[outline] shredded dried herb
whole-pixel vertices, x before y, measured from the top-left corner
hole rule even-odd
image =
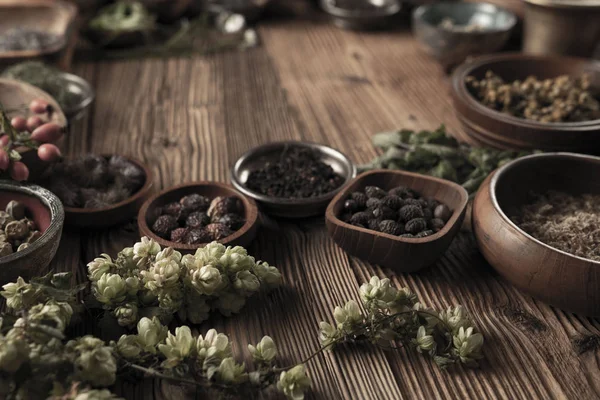
[[[523,206],[516,215],[511,218],[520,228],[535,238],[552,247],[583,258],[600,261],[600,195],[594,194],[586,194],[579,196],[575,196],[561,192],[550,191],[544,194],[535,194],[535,202]]]
[[[0,35],[0,51],[11,51],[34,50],[43,50],[57,43],[60,37],[46,32],[23,28],[13,28]]]

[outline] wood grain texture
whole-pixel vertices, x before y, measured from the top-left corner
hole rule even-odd
[[[418,49],[407,27],[388,33],[359,33],[339,30],[308,12],[299,0],[283,2],[296,20],[270,19],[258,28],[264,46],[244,52],[216,54],[209,57],[74,64],[74,71],[94,83],[99,95],[90,116],[72,128],[66,144],[67,154],[119,152],[140,158],[153,168],[157,189],[193,180],[228,181],[229,168],[239,155],[256,145],[277,140],[310,140],[335,146],[358,163],[366,162],[377,153],[370,143],[372,133],[395,128],[434,128],[444,122],[450,132],[458,132],[459,124],[452,111],[447,78],[442,69]],[[358,286],[373,274],[390,276],[397,285],[409,285],[427,305],[440,308],[459,303],[468,307],[486,339],[484,364],[480,370],[455,369],[443,372],[418,354],[401,350],[393,353],[369,348],[349,348],[321,355],[307,364],[314,383],[311,399],[423,399],[440,398],[499,399],[592,399],[600,397],[600,320],[574,316],[532,299],[503,281],[483,259],[470,235],[461,233],[434,267],[412,274],[396,274],[347,255],[328,238],[322,218],[297,222],[272,221],[262,228],[248,251],[280,268],[284,277],[284,288],[252,299],[239,315],[226,319],[216,315],[197,329],[203,333],[211,326],[230,335],[234,341],[258,341],[263,334],[270,334],[278,344],[285,364],[304,359],[318,347],[317,326],[319,320],[332,321],[333,308],[349,299],[358,299]],[[54,264],[58,269],[76,271],[77,281],[85,281],[85,263],[103,252],[113,254],[136,241],[135,223],[104,231],[66,232]],[[142,382],[120,384],[116,390],[128,399],[178,399],[192,396],[181,388],[148,379]]]

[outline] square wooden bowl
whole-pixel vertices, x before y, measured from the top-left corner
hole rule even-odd
[[[466,190],[461,186],[453,182],[419,174],[401,171],[381,170],[374,170],[360,175],[343,188],[330,203],[326,211],[326,223],[329,234],[338,245],[348,253],[366,261],[386,267],[398,272],[413,272],[433,264],[446,250],[461,227],[469,198]],[[398,186],[405,186],[414,190],[424,197],[431,197],[447,205],[452,211],[452,215],[442,230],[430,236],[422,238],[404,238],[351,225],[342,221],[338,217],[342,212],[344,202],[352,192],[364,190],[365,186],[378,186],[387,191]]]

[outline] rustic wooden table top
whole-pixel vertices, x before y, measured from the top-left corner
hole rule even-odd
[[[141,158],[154,169],[156,189],[194,180],[229,181],[229,167],[238,156],[252,147],[272,141],[293,139],[326,143],[346,153],[356,163],[368,162],[376,153],[369,139],[376,132],[397,128],[434,128],[443,122],[452,133],[460,131],[448,93],[448,79],[439,66],[419,49],[408,28],[386,33],[358,33],[339,30],[327,22],[296,12],[295,18],[282,18],[259,25],[260,48],[191,58],[137,60],[74,64],[74,72],[91,81],[97,89],[97,99],[89,118],[77,125],[68,139],[68,153],[121,153]],[[271,294],[253,298],[240,314],[227,319],[215,315],[198,330],[214,327],[242,343],[255,342],[264,334],[272,335],[288,363],[302,360],[318,348],[318,321],[331,321],[333,308],[349,299],[358,299],[358,286],[372,275],[389,276],[398,286],[410,286],[424,303],[440,309],[459,302],[468,308],[485,337],[485,360],[477,371],[457,368],[444,372],[423,357],[408,351],[387,352],[373,348],[353,349],[322,354],[307,364],[314,383],[310,398],[319,399],[547,398],[586,399],[600,397],[600,320],[577,317],[534,300],[505,283],[481,257],[470,234],[461,234],[437,265],[417,274],[399,275],[348,256],[328,238],[322,219],[277,222],[261,229],[250,253],[278,267],[284,275],[284,287]],[[52,268],[75,272],[79,281],[86,280],[84,265],[102,252],[113,254],[139,238],[133,224],[102,232],[66,232]],[[116,390],[128,399],[161,399],[184,398],[183,389],[150,380],[137,384],[123,383]]]

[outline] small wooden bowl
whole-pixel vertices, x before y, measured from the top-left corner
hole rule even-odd
[[[26,206],[29,216],[43,233],[40,238],[25,249],[0,258],[0,285],[14,281],[20,276],[25,279],[46,274],[46,268],[53,258],[59,246],[64,220],[64,212],[61,202],[54,194],[39,186],[3,180],[0,183],[0,209],[4,210],[7,204],[12,200],[17,200]]]
[[[242,195],[229,185],[217,182],[199,181],[168,188],[148,199],[143,205],[138,214],[138,226],[141,235],[149,237],[164,247],[170,247],[183,253],[192,253],[206,244],[193,245],[178,243],[164,239],[155,234],[150,228],[154,221],[156,214],[156,209],[169,203],[178,201],[183,197],[187,195],[196,193],[208,197],[212,199],[218,196],[234,196],[239,198],[242,202],[244,206],[245,215],[245,224],[231,235],[218,241],[225,245],[238,245],[246,247],[250,244],[255,237],[259,226],[258,213],[258,209],[255,201]]]
[[[47,93],[36,87],[21,81],[0,78],[0,102],[7,111],[25,108],[22,113],[21,111],[10,112],[9,117],[13,117],[19,115],[25,116],[24,112],[27,112],[30,102],[35,99],[42,99],[48,102],[54,109],[51,120],[61,126],[66,128],[67,124],[67,118],[55,100]],[[34,181],[40,176],[47,167],[47,163],[39,159],[36,151],[24,147],[17,149],[23,158],[23,162],[27,163],[30,173],[30,180]],[[60,148],[61,141],[58,144]]]
[[[57,40],[49,46],[41,50],[23,50],[0,52],[0,64],[5,65],[26,60],[52,56],[62,51],[68,44],[77,14],[77,9],[75,5],[61,0],[5,0],[0,3],[0,19],[2,23],[0,29],[0,34],[14,28],[31,29],[50,33],[57,36]]]
[[[153,175],[150,169],[142,162],[132,157],[126,156],[121,156],[143,170],[146,177],[144,185],[132,196],[127,199],[115,204],[106,207],[94,209],[86,208],[64,207],[66,218],[66,225],[73,227],[100,229],[114,226],[128,221],[134,217],[144,202],[150,195],[153,184]],[[107,158],[111,155],[103,155]]]
[[[342,189],[330,203],[326,212],[326,224],[329,234],[338,245],[348,253],[364,260],[387,267],[397,272],[413,272],[433,264],[446,250],[461,227],[464,218],[469,196],[466,190],[458,184],[446,180],[418,174],[401,171],[383,170],[374,170],[360,175]],[[415,190],[425,197],[432,197],[448,206],[452,211],[452,215],[442,230],[430,236],[422,238],[404,238],[354,226],[344,222],[338,218],[342,211],[344,202],[353,191],[362,191],[367,186],[373,185],[388,190],[401,185]]]
[[[533,75],[541,79],[553,78],[562,75],[576,76],[586,73],[592,77],[592,92],[600,93],[600,62],[587,59],[560,57],[525,55],[521,53],[504,53],[479,57],[458,67],[453,74],[451,93],[458,116],[469,135],[478,137],[482,141],[494,142],[500,147],[527,149],[537,149],[551,151],[600,152],[600,120],[572,123],[543,123],[516,117],[493,110],[480,103],[468,90],[465,83],[465,78],[470,75],[480,78],[489,70],[497,74],[507,82]]]
[[[473,228],[480,250],[488,262],[509,282],[530,295],[557,307],[587,316],[600,316],[600,262],[584,259],[550,247],[521,230],[510,218],[520,206],[531,202],[530,192],[542,193],[548,190],[558,190],[573,194],[600,193],[600,158],[572,153],[545,153],[522,157],[507,164],[488,177],[482,185],[474,200],[472,216]]]

